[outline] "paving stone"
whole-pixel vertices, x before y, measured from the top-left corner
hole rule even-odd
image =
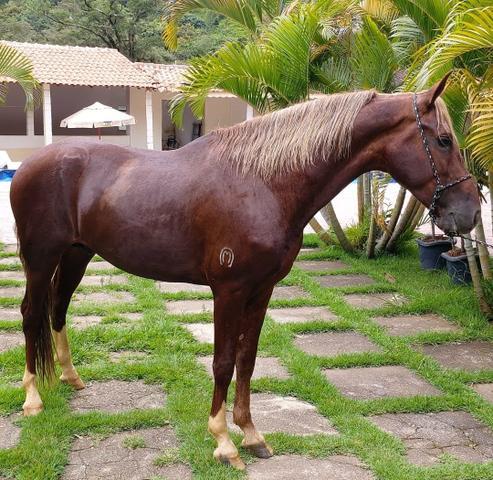
[[[24,335],[20,333],[14,332],[0,332],[0,353],[5,352],[9,350],[18,346],[24,345]]]
[[[325,321],[330,322],[337,321],[338,317],[325,307],[296,307],[294,308],[268,309],[267,314],[277,323],[283,324],[292,323],[301,323],[317,321]]]
[[[282,380],[289,379],[290,376],[287,370],[280,362],[278,358],[274,357],[257,357],[253,374],[251,378],[254,380],[262,378],[274,378]],[[213,356],[205,356],[203,357],[198,357],[198,361],[203,365],[204,365],[209,375],[212,377],[213,373],[212,365],[213,361]],[[236,380],[236,368],[232,379]]]
[[[70,403],[72,410],[76,412],[101,411],[115,413],[139,409],[163,408],[166,398],[166,396],[159,385],[147,384],[140,380],[136,381],[131,381],[109,380],[111,381],[93,382],[87,385],[85,389],[76,391]]]
[[[296,335],[294,342],[297,347],[303,351],[311,355],[330,357],[334,357],[341,354],[360,353],[365,352],[380,352],[383,350],[372,342],[365,336],[355,332],[323,332],[321,333],[315,333]]]
[[[184,300],[182,301],[170,301],[166,302],[166,309],[169,313],[177,315],[188,314],[195,314],[211,312],[213,311],[213,300]]]
[[[143,313],[137,312],[129,312],[127,313],[120,313],[119,315],[125,319],[130,321],[132,322],[136,322],[142,320],[144,317]]]
[[[162,292],[167,293],[178,293],[182,292],[197,293],[201,293],[212,294],[212,291],[210,287],[205,285],[198,285],[189,283],[173,282],[165,282],[157,281],[156,284],[157,288]]]
[[[74,297],[73,302],[77,305],[82,303],[99,304],[112,304],[129,303],[135,301],[135,297],[130,293],[125,291],[107,291],[109,292],[76,293]]]
[[[211,323],[193,323],[189,324],[182,324],[194,337],[199,343],[207,343],[214,344],[214,325]]]
[[[444,454],[452,455],[462,462],[475,463],[491,461],[493,454],[493,435],[487,426],[481,423],[468,413],[460,411],[452,411],[450,412],[428,413],[413,413],[387,414],[370,417],[370,420],[383,430],[400,438],[403,442],[407,449],[407,455],[409,462],[422,466],[428,466],[439,462],[439,457]]]
[[[145,352],[139,351],[123,350],[112,352],[109,353],[110,362],[115,363],[123,362],[129,364],[136,363],[141,360],[145,359],[149,355]]]
[[[441,316],[434,314],[421,314],[417,315],[401,315],[385,317],[375,317],[374,321],[386,329],[389,335],[394,336],[414,335],[425,332],[457,332],[461,330],[455,325],[449,322]]]
[[[14,253],[17,254],[17,250],[18,250],[17,244],[5,244],[3,249],[2,253],[6,253],[10,254]]]
[[[482,384],[474,384],[470,386],[487,401],[491,403],[493,403],[493,383],[486,383]]]
[[[14,424],[13,421],[21,417],[17,414],[14,414],[7,417],[0,416],[0,449],[7,449],[15,447],[18,443],[20,438],[21,428]]]
[[[311,480],[315,479],[320,480],[372,480],[375,478],[366,466],[353,456],[341,455],[333,455],[326,458],[311,458],[298,455],[277,455],[269,459],[261,459],[256,461],[247,467],[248,480]]]
[[[329,275],[325,276],[313,277],[313,278],[320,286],[325,287],[346,287],[355,286],[368,285],[376,283],[374,279],[366,275],[360,274],[343,274],[339,275]]]
[[[117,268],[117,267],[106,261],[91,261],[88,265],[87,270],[97,271],[104,270],[109,270]]]
[[[175,451],[179,446],[175,433],[171,427],[151,428],[122,432],[110,436],[102,440],[97,438],[87,437],[79,437],[74,441],[66,469],[60,480],[141,480],[155,478],[165,478],[169,480],[188,480],[193,477],[189,467],[181,463],[176,463],[164,466],[158,466],[154,464],[156,458],[167,451]],[[134,437],[143,443],[143,447],[132,448],[128,445]]]
[[[276,286],[273,291],[272,295],[271,300],[291,300],[303,298],[309,298],[309,294],[300,287],[296,286]]]
[[[0,265],[12,265],[21,266],[21,263],[18,257],[15,257],[14,256],[10,257],[0,258]]]
[[[341,392],[344,395],[352,399],[365,400],[389,397],[410,397],[420,395],[433,396],[440,395],[440,391],[410,370],[401,366],[382,366],[380,367],[369,367],[338,369],[325,369],[324,373],[328,380],[334,384]]]
[[[25,287],[0,287],[0,298],[10,298],[23,297],[25,292]]]
[[[3,280],[8,280],[25,281],[24,271],[0,271],[0,279]]]
[[[104,286],[114,284],[120,284],[118,285],[128,284],[128,278],[123,275],[87,275],[83,277],[80,285],[85,286]]]
[[[81,316],[77,315],[70,317],[68,324],[73,328],[77,330],[82,330],[86,328],[101,324],[102,316],[93,315],[89,315]]]
[[[260,432],[265,433],[283,432],[288,434],[297,435],[309,435],[318,434],[333,435],[338,433],[326,417],[318,413],[316,407],[309,403],[300,400],[294,397],[284,397],[268,393],[255,393],[251,395],[251,411],[254,424]],[[232,416],[232,412],[228,412],[227,415],[229,426],[233,431],[240,432],[241,430],[237,426],[233,424]]]
[[[471,371],[487,369],[489,370],[493,369],[493,343],[482,341],[472,341],[468,342],[458,342],[435,345],[423,345],[420,348],[424,353],[433,357],[442,367],[452,369],[458,369]]]
[[[338,260],[309,260],[305,261],[295,261],[294,266],[306,271],[313,271],[317,272],[322,271],[328,271],[345,269],[349,267],[349,265],[345,263]]]
[[[306,248],[301,248],[299,252],[299,255],[310,254],[319,253],[323,251],[319,248],[311,247],[304,247]]]
[[[21,322],[22,320],[22,316],[20,312],[20,308],[18,307],[16,308],[0,308],[0,321],[6,321]]]
[[[369,294],[349,294],[344,296],[344,299],[347,303],[356,308],[368,309],[379,308],[386,306],[399,306],[404,304],[407,300],[406,298],[401,295],[394,293],[371,293]]]

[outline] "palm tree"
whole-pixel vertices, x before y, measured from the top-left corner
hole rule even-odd
[[[14,48],[5,44],[0,43],[0,104],[4,102],[6,97],[8,84],[5,80],[17,82],[23,90],[26,96],[26,105],[34,104],[37,85],[38,85],[33,75],[33,68],[29,59]]]

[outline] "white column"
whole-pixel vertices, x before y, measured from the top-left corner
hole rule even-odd
[[[147,136],[146,134],[147,142],[147,149],[154,149],[153,121],[153,107],[152,102],[153,98],[152,91],[146,90],[145,100],[146,106],[146,128]]]
[[[52,120],[51,103],[51,99],[50,84],[43,84],[43,115],[44,137],[44,141],[45,145],[51,144],[53,139],[52,136]]]
[[[26,112],[26,121],[27,129],[26,127],[27,136],[30,137],[34,136],[34,111],[31,106]]]
[[[246,116],[246,120],[249,120],[254,118],[254,111],[252,106],[248,104],[247,103]]]

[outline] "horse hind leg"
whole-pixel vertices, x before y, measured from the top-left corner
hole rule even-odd
[[[43,380],[48,380],[52,378],[54,371],[54,366],[50,325],[49,321],[51,306],[51,280],[58,260],[55,255],[49,256],[40,255],[38,256],[23,257],[26,280],[26,292],[21,307],[21,311],[23,318],[23,330],[25,337],[26,359],[26,366],[23,378],[23,386],[26,392],[26,399],[23,406],[24,416],[36,415],[42,411],[43,405],[36,384],[37,375]]]
[[[53,301],[53,315],[52,320],[53,336],[55,341],[56,357],[62,369],[62,373],[60,377],[61,381],[70,385],[79,390],[85,387],[83,382],[80,378],[73,364],[66,328],[66,315],[71,298],[75,290],[79,284],[85,272],[86,268],[94,253],[84,247],[72,246],[63,254],[59,264],[54,278]]]

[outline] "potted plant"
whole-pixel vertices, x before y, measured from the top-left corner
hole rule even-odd
[[[428,235],[421,239],[417,239],[417,243],[419,247],[419,254],[421,267],[426,270],[432,270],[443,269],[446,265],[446,261],[442,254],[450,250],[453,246],[453,240],[445,235],[436,235],[434,222],[432,220],[431,224],[432,230],[432,234]]]
[[[455,246],[446,252],[441,254],[442,258],[445,260],[448,274],[454,284],[461,285],[471,283],[472,279],[467,256],[464,246],[464,240],[461,238],[461,247],[457,247]],[[478,259],[477,251],[475,252],[476,262]]]

